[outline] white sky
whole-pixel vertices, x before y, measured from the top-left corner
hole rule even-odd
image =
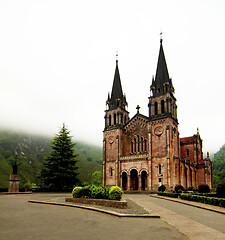
[[[225,90],[225,0],[162,1],[90,0],[77,1],[37,0],[18,1],[0,0],[0,128],[8,128],[53,136],[57,133],[64,121],[75,140],[81,140],[101,146],[102,142],[102,132],[104,128],[104,118],[105,102],[109,91],[111,92],[115,68],[116,51],[119,51],[119,67],[123,90],[126,94],[131,118],[135,114],[137,103],[141,106],[140,113],[148,115],[147,107],[152,75],[155,75],[159,49],[159,32],[163,31],[163,43],[168,69],[174,85],[178,108],[179,131],[181,137],[191,136],[196,133],[198,126],[203,140],[204,153],[217,151],[225,142]]]

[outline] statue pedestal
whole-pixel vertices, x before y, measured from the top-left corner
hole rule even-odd
[[[19,192],[19,175],[13,174],[9,176],[9,185],[8,192],[15,193]]]

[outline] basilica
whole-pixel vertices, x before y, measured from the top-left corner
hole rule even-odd
[[[163,184],[167,190],[173,190],[176,185],[181,185],[186,189],[191,189],[196,188],[202,184],[208,184],[212,189],[212,164],[208,153],[206,158],[203,158],[202,145],[202,140],[198,131],[192,136],[181,138],[179,137],[176,100],[174,93],[174,87],[168,72],[161,38],[156,73],[152,80],[150,88],[151,93],[149,98],[148,105],[149,112],[148,116],[142,115],[139,111],[139,106],[137,106],[137,112],[134,116],[130,118],[127,108],[128,103],[123,93],[118,64],[118,60],[116,60],[116,65],[114,79],[111,94],[109,94],[106,103],[107,107],[105,111],[105,127],[103,133],[103,185],[108,187],[116,185],[120,187],[124,190],[155,191]]]

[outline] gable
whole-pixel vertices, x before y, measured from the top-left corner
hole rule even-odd
[[[135,136],[139,135],[145,137],[147,137],[147,128],[148,118],[145,116],[140,114],[136,114],[126,125],[124,128],[127,136],[132,138],[132,136],[137,135]]]

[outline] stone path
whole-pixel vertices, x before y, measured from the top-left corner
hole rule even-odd
[[[27,195],[0,195],[0,240],[28,240],[32,239],[39,240],[65,240],[69,239],[84,240],[132,240],[171,240],[179,240],[188,239],[176,229],[160,219],[144,218],[122,218],[114,217],[109,215],[82,209],[64,207],[51,205],[35,204],[29,203],[28,200],[49,200],[69,196],[64,194],[32,194]]]
[[[220,223],[224,228],[219,231],[214,228],[201,223],[201,217],[198,221],[191,219],[191,210],[194,214],[197,208],[189,206],[189,211],[190,213],[189,218],[183,214],[181,209],[183,208],[182,204],[174,205],[173,210],[167,208],[168,200],[159,199],[154,199],[154,201],[151,197],[144,195],[139,195],[126,195],[126,197],[131,199],[147,210],[154,214],[159,214],[162,220],[166,221],[170,225],[174,227],[184,234],[190,239],[197,240],[201,240],[225,239],[225,234],[221,231],[225,231],[225,215],[220,214],[215,212],[215,218],[219,217],[222,219]],[[204,215],[207,219],[207,214],[209,214],[209,211],[200,209],[204,211]],[[176,213],[176,208],[179,208],[180,213]],[[162,208],[162,201],[164,206]],[[177,204],[179,203],[174,203]],[[160,201],[161,200],[161,204]]]

